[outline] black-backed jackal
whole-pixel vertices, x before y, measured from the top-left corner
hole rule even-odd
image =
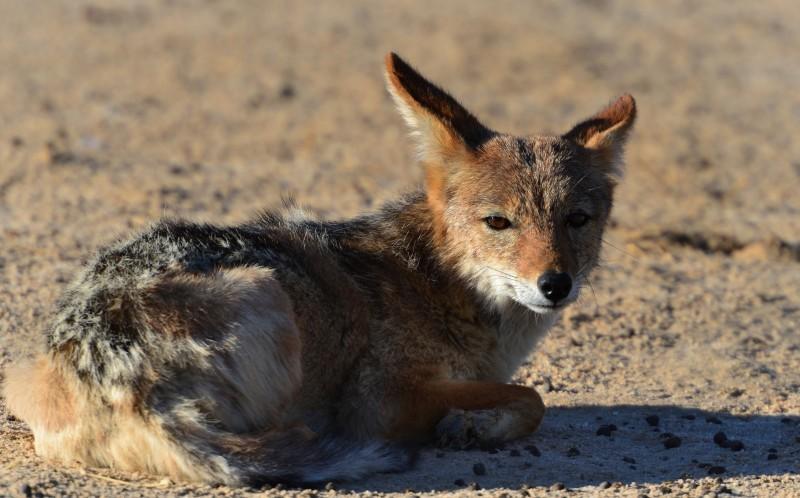
[[[506,384],[563,307],[575,301],[597,259],[621,166],[623,144],[635,119],[635,100],[626,94],[562,136],[511,136],[490,130],[441,89],[429,82],[393,53],[385,58],[389,91],[413,133],[426,180],[425,186],[372,214],[341,222],[327,222],[279,213],[267,214],[241,226],[225,227],[163,220],[139,235],[102,250],[65,292],[47,336],[47,351],[32,363],[10,369],[4,392],[11,410],[31,426],[38,454],[55,460],[167,475],[175,479],[238,484],[281,481],[306,482],[356,478],[372,472],[402,469],[410,460],[402,445],[437,438],[449,445],[490,444],[533,433],[545,414],[542,400],[533,388]]]

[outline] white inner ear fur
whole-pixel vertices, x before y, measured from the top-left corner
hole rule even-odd
[[[621,180],[624,174],[624,147],[626,139],[627,128],[630,124],[628,120],[624,120],[601,132],[592,135],[583,146],[594,151],[600,156],[599,160],[605,162],[607,166],[609,175],[616,180]]]
[[[416,155],[419,161],[426,161],[441,158],[443,151],[438,139],[438,134],[446,132],[436,118],[418,105],[410,103],[406,99],[395,86],[388,73],[385,73],[386,85],[398,111],[406,123],[409,129],[409,135],[414,143]]]

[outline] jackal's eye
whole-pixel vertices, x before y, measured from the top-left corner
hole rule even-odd
[[[583,226],[589,221],[589,217],[586,213],[580,212],[573,212],[567,216],[567,225],[574,228],[578,228]]]
[[[505,230],[511,226],[511,222],[506,218],[499,216],[489,216],[483,219],[488,227],[494,230]]]

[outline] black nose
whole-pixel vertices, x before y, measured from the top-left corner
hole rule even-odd
[[[565,298],[569,295],[572,285],[571,277],[566,273],[558,273],[551,271],[547,271],[540,276],[537,282],[538,287],[547,299],[555,303]]]

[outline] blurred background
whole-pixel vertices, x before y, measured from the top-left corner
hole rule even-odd
[[[165,212],[237,220],[258,206],[274,204],[280,192],[292,190],[301,201],[332,215],[346,215],[379,203],[419,181],[401,120],[396,116],[383,85],[382,56],[393,49],[450,91],[495,129],[516,133],[562,132],[621,92],[631,92],[639,102],[640,120],[628,154],[629,171],[615,215],[629,226],[690,226],[756,239],[767,233],[795,240],[800,232],[798,185],[800,162],[797,128],[800,121],[798,2],[621,2],[610,0],[511,2],[273,2],[173,1],[127,2],[0,2],[0,102],[2,225],[24,230],[36,222],[75,224],[101,234],[97,224],[113,230],[121,218],[137,225]],[[37,208],[11,215],[8,207],[23,203]]]
[[[421,182],[407,133],[384,88],[383,55],[392,49],[431,79],[445,87],[493,129],[517,134],[562,133],[624,91],[636,96],[640,115],[627,152],[627,173],[618,194],[602,268],[593,279],[594,289],[571,311],[522,370],[517,380],[541,387],[548,405],[674,404],[727,414],[800,414],[800,265],[800,2],[775,0],[710,2],[605,0],[340,2],[147,0],[22,2],[0,0],[0,366],[37,346],[55,299],[92,250],[165,214],[230,224],[244,220],[260,209],[278,206],[283,193],[333,219],[372,209]],[[742,473],[784,473],[787,458],[771,463],[757,453],[726,466]],[[630,481],[674,479],[681,473],[672,467],[654,478],[628,470]],[[794,434],[777,432],[772,445],[790,444]],[[572,415],[591,425],[598,413]],[[6,455],[27,453],[12,444]],[[687,472],[701,472],[686,460]]]

